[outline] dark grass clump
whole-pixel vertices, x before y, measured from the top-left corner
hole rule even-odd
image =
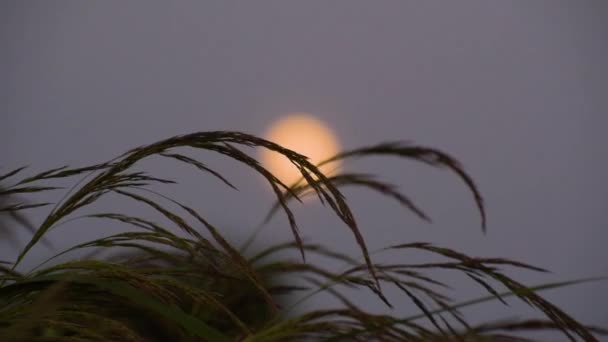
[[[585,326],[539,295],[539,290],[576,284],[577,281],[529,287],[507,275],[506,269],[544,270],[521,262],[498,258],[480,258],[430,243],[405,241],[381,250],[412,250],[442,258],[440,262],[379,264],[374,262],[352,213],[340,190],[344,186],[364,187],[392,198],[424,220],[431,220],[416,204],[394,186],[367,174],[347,173],[327,177],[304,156],[266,140],[245,133],[218,131],[178,136],[132,150],[108,162],[77,168],[62,167],[20,178],[27,170],[19,167],[0,176],[0,212],[3,232],[21,226],[31,229],[32,237],[13,260],[0,262],[0,341],[250,341],[528,341],[521,335],[527,331],[558,330],[571,340],[593,341],[606,330]],[[294,241],[269,246],[251,257],[244,252],[248,245],[236,247],[223,237],[221,228],[211,223],[198,212],[167,195],[151,189],[160,185],[170,186],[174,180],[160,178],[134,168],[141,160],[155,156],[190,165],[232,187],[223,175],[185,152],[195,149],[213,151],[233,159],[263,176],[278,199],[267,218],[281,212],[287,216]],[[89,257],[43,264],[24,273],[16,271],[34,245],[45,241],[46,234],[66,221],[109,220],[125,225],[123,232],[80,243],[46,261],[79,250],[105,250],[121,252],[105,258]],[[319,244],[303,242],[289,203],[313,193],[339,217],[360,248],[360,256],[339,254]],[[486,229],[483,199],[473,180],[453,157],[437,149],[396,142],[342,152],[331,160],[381,155],[406,158],[451,171],[469,188],[480,213],[482,231]],[[508,296],[516,297],[539,310],[542,318],[471,325],[458,309],[489,300],[503,301]],[[395,286],[402,294],[399,303],[408,303],[420,313],[410,317],[374,314],[359,306],[341,288],[370,291],[383,303],[392,308],[394,299],[385,297],[382,286]],[[302,172],[302,181],[290,186],[284,184],[244,151],[243,147],[266,148],[286,156]],[[488,294],[470,302],[456,303],[445,295],[447,285],[435,279],[433,273],[440,270],[463,274]],[[91,212],[99,199],[110,194],[145,206],[170,224],[160,223],[129,213],[128,206],[121,212]],[[281,305],[283,296],[299,297],[301,302],[322,291],[333,296],[342,304],[334,308],[293,314],[290,306]],[[339,273],[305,261],[306,254],[316,254],[342,262],[347,267]],[[38,193],[63,190],[59,201],[52,204],[17,199]],[[36,208],[51,208],[42,223],[35,227],[23,213]],[[53,182],[72,177],[79,179],[71,189],[59,189]],[[297,250],[302,258],[294,259],[276,256],[287,250]]]

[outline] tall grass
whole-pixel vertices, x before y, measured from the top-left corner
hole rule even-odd
[[[177,136],[131,150],[110,161],[78,168],[62,167],[26,176],[27,168],[17,168],[0,176],[0,213],[17,221],[4,220],[6,228],[15,228],[26,223],[24,213],[28,210],[46,208],[48,213],[13,261],[0,263],[0,341],[288,341],[311,340],[336,341],[528,341],[520,334],[532,330],[558,330],[571,340],[595,341],[605,330],[581,324],[538,293],[545,289],[572,285],[585,280],[528,287],[505,273],[509,269],[544,270],[522,262],[499,258],[472,257],[450,248],[425,242],[404,241],[375,252],[412,250],[438,257],[443,261],[377,264],[340,189],[345,186],[359,186],[392,198],[424,220],[430,219],[416,204],[394,186],[367,174],[347,173],[327,177],[304,156],[261,138],[238,132],[214,131]],[[269,245],[251,256],[244,252],[248,246],[235,246],[223,236],[221,228],[211,223],[196,210],[150,187],[169,189],[174,180],[160,178],[137,169],[139,162],[154,156],[189,165],[229,186],[234,186],[223,175],[192,156],[192,150],[213,151],[233,159],[263,176],[276,196],[276,204],[267,217],[282,213],[287,217],[294,241]],[[315,194],[340,220],[358,244],[360,255],[347,255],[335,252],[320,244],[303,242],[289,202]],[[61,229],[64,222],[82,222],[86,220],[108,220],[125,226],[122,232],[78,244],[56,255],[37,267],[20,273],[19,266],[35,245],[41,243],[51,229]],[[481,226],[485,232],[485,212],[482,197],[473,180],[456,159],[439,150],[407,143],[393,142],[343,152],[331,160],[383,155],[413,160],[452,172],[468,187],[479,210]],[[460,308],[492,300],[502,301],[511,295],[539,310],[539,317],[527,320],[491,322],[473,326],[461,312]],[[420,313],[409,317],[372,313],[359,305],[342,289],[369,291],[381,302],[390,307],[395,299],[385,296],[386,285],[399,288],[404,303],[408,303]],[[253,147],[269,149],[287,157],[302,172],[302,181],[290,186],[284,184],[247,152]],[[436,279],[435,272],[441,270],[463,274],[487,294],[469,302],[455,303],[443,293],[448,285]],[[110,195],[142,205],[164,218],[163,223],[132,214],[126,204],[122,212],[92,212],[99,200]],[[280,306],[282,296],[289,295],[304,301],[318,293],[328,293],[342,303],[334,308],[294,313],[289,306]],[[85,250],[121,251],[107,258],[90,257],[54,262],[58,256]],[[343,272],[330,270],[319,264],[305,262],[308,254],[321,255],[345,264]],[[64,192],[56,203],[39,203],[19,197],[60,190]],[[73,179],[73,187],[61,190],[54,183],[64,179]],[[281,252],[295,250],[301,255],[298,259],[284,258]]]

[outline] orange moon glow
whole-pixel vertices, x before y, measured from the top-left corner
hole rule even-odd
[[[299,153],[308,157],[310,162],[315,165],[337,154],[340,150],[339,144],[335,135],[332,131],[325,123],[309,114],[305,113],[291,113],[272,124],[264,136],[266,139]],[[266,168],[287,185],[290,186],[301,178],[301,173],[288,159],[281,154],[264,149],[261,156],[262,165]],[[333,174],[340,169],[340,164],[338,161],[323,165],[320,169],[324,174],[329,175]]]

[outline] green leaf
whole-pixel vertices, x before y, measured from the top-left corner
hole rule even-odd
[[[206,323],[184,312],[178,308],[164,304],[127,284],[114,281],[104,280],[96,278],[80,276],[50,275],[22,281],[0,288],[0,294],[13,290],[26,284],[65,282],[71,283],[91,285],[114,294],[128,299],[147,308],[152,311],[177,324],[193,335],[203,338],[207,341],[216,342],[229,342],[231,339]]]

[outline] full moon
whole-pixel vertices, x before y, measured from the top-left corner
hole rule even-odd
[[[310,162],[315,165],[336,155],[340,150],[338,140],[330,128],[322,121],[307,113],[292,113],[288,114],[271,125],[264,136],[266,139],[299,153],[308,157]],[[264,149],[261,155],[262,164],[266,168],[287,185],[290,186],[302,177],[300,171],[285,157],[279,153]],[[340,169],[341,164],[337,161],[323,165],[320,169],[325,175],[331,175]]]

